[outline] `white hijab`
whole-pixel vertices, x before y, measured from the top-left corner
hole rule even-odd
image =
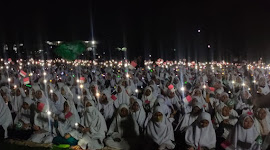
[[[8,107],[5,103],[1,95],[0,98],[0,111],[1,109],[0,114],[0,125],[2,126],[5,131],[5,135],[4,135],[6,139],[8,136],[7,129],[9,125],[11,125],[13,120],[12,119],[11,113]]]
[[[108,132],[107,135],[114,137],[122,138],[121,137],[123,136],[124,132],[124,130],[122,126],[121,125],[122,122],[128,120],[130,116],[130,111],[129,114],[129,115],[125,117],[121,117],[119,113],[120,113],[121,109],[125,108],[129,111],[129,107],[125,104],[121,104],[118,109],[118,111],[112,123],[111,124]],[[133,119],[129,121],[133,121],[134,125],[135,134],[139,135],[139,127],[135,120],[132,118]],[[133,130],[132,128],[131,130]],[[126,132],[125,134],[127,134]]]
[[[108,103],[106,104],[102,104],[98,103],[99,109],[99,110],[103,109],[103,115],[105,119],[105,120],[110,119],[112,118],[115,110],[114,106],[114,102],[112,98],[111,99],[111,95],[110,91],[106,90],[103,90],[102,93],[106,95]]]
[[[252,115],[253,114],[243,113],[239,118],[239,120],[235,127],[235,130],[231,132],[231,135],[229,135],[229,141],[235,149],[241,149],[241,147],[238,147],[237,142],[240,141],[251,144],[251,149],[255,142],[255,141],[259,134],[254,124],[253,125],[252,127],[248,129],[244,129],[242,125],[243,125],[245,118],[246,120],[249,116],[253,121],[254,119]]]
[[[142,102],[140,100],[133,96],[133,97],[136,101],[131,105],[134,105],[134,103],[138,103],[139,106],[139,110],[135,112],[131,112],[133,119],[137,121],[138,125],[141,127],[143,127],[145,121],[146,115],[145,111],[142,105]]]
[[[147,133],[154,141],[156,143],[159,145],[173,141],[174,141],[174,133],[172,125],[168,118],[165,116],[162,108],[158,106],[158,107],[155,108],[154,113],[154,114],[158,112],[162,113],[163,114],[163,118],[161,122],[156,122],[151,119],[148,124],[147,127]]]
[[[105,120],[101,113],[98,110],[94,105],[94,101],[90,100],[91,105],[93,105],[85,108],[86,110],[82,119],[82,123],[85,127],[89,127],[91,132],[92,133],[87,132],[88,135],[92,137],[94,136],[97,137],[104,139],[105,137],[105,133],[107,130],[107,128]]]
[[[185,135],[185,139],[187,144],[196,148],[197,149],[200,147],[206,147],[209,149],[215,148],[216,144],[216,136],[215,131],[213,127],[210,114],[205,112],[202,112],[198,118],[195,124],[194,124],[188,128]],[[199,127],[200,123],[201,120],[207,120],[209,123],[207,127],[201,128]]]
[[[146,90],[150,90],[151,92],[149,96],[147,96],[144,94],[143,93],[142,100],[144,105],[145,105],[147,100],[150,102],[150,108],[153,108],[154,104],[156,100],[156,98],[153,93],[152,88],[149,86],[147,86],[144,91],[145,94]]]
[[[121,85],[119,85],[121,89],[121,92],[119,93],[117,93],[117,100],[115,102],[116,109],[117,108],[120,106],[118,105],[125,104],[129,106],[130,104],[130,97],[127,93],[125,88]]]

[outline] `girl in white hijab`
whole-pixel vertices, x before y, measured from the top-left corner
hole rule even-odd
[[[239,120],[234,129],[230,134],[228,138],[224,143],[223,141],[223,148],[225,148],[227,150],[236,150],[234,149],[241,150],[259,150],[260,148],[259,144],[256,141],[259,135],[259,133],[256,128],[254,124],[254,120],[253,115],[251,112],[247,112],[247,113],[242,114],[239,119]]]
[[[76,145],[78,141],[69,134],[71,132],[74,130],[75,130],[76,126],[75,127],[76,122],[75,117],[70,110],[70,108],[68,102],[69,101],[64,101],[66,102],[62,103],[64,109],[58,117],[58,125],[56,128],[56,129],[58,132],[58,136],[55,137],[52,142],[55,144],[63,144]]]
[[[51,105],[52,109],[52,112],[57,115],[61,114],[64,109],[64,104],[65,100],[63,96],[62,96],[60,92],[56,91],[55,91],[50,95],[51,97],[51,101],[52,107]]]
[[[81,121],[80,120],[80,118],[77,110],[75,106],[73,98],[73,94],[72,93],[67,85],[64,85],[61,89],[61,93],[64,98],[68,101],[70,106],[70,110],[74,115],[77,122]]]
[[[125,104],[129,106],[130,104],[130,97],[127,93],[125,87],[121,85],[120,84],[117,88],[117,93],[118,91],[117,96],[117,100],[115,101],[114,102],[116,108],[118,108],[121,104]]]
[[[123,149],[128,150],[133,147],[134,147],[133,143],[135,144],[137,140],[136,139],[139,135],[139,127],[137,123],[132,117],[130,114],[129,109],[129,107],[125,104],[121,104],[118,109],[118,111],[108,131],[107,136],[108,136],[106,140],[105,138],[105,144],[110,147],[118,149]]]
[[[143,105],[146,110],[147,111],[151,110],[153,107],[156,100],[156,98],[153,94],[152,88],[149,86],[148,86],[144,89],[144,93],[142,97]]]
[[[216,136],[215,131],[213,127],[210,114],[205,112],[202,112],[198,118],[195,123],[188,127],[188,128],[185,135],[185,140],[190,150],[190,147],[194,149],[214,149],[216,145]]]
[[[270,91],[269,87],[265,78],[266,77],[261,77],[259,80],[259,85],[260,87],[258,89],[259,93],[264,94],[262,95],[267,95]]]
[[[217,108],[216,109],[216,113],[214,119],[214,124],[217,129],[219,127],[221,123],[223,123],[224,131],[222,135],[223,138],[226,139],[227,139],[228,136],[233,126],[237,123],[238,119],[234,117],[230,116],[230,111],[231,111],[228,106],[227,106],[223,103],[221,102]]]
[[[174,149],[175,147],[174,143],[173,145],[174,138],[174,134],[172,124],[171,122],[165,115],[162,108],[158,106],[158,107],[155,108],[153,116],[151,120],[148,124],[146,129],[148,137],[150,138],[157,144],[159,148],[158,148],[159,150],[170,149]]]
[[[115,109],[114,106],[114,101],[111,97],[111,95],[110,91],[106,90],[103,90],[102,93],[101,97],[99,99],[98,108],[101,113],[104,117],[106,121],[107,125],[109,125],[111,121],[114,114]]]
[[[142,105],[142,101],[141,101],[135,97],[133,95],[133,97],[135,100],[136,101],[132,103],[131,108],[131,114],[134,120],[136,120],[141,129],[143,128],[146,117],[146,114],[144,109]]]
[[[184,132],[185,132],[188,127],[197,119],[199,115],[203,110],[203,105],[199,102],[194,102],[192,109],[193,110],[189,113],[185,114],[179,118],[178,124],[175,129],[176,132],[178,130],[183,133]]]
[[[74,146],[76,147],[80,147],[83,149],[101,149],[104,147],[103,142],[103,141],[105,137],[105,133],[107,130],[107,128],[105,120],[101,113],[95,107],[94,101],[90,100],[91,101],[87,100],[86,102],[85,100],[85,112],[83,115],[83,116],[81,124],[78,124],[78,130],[74,130],[71,132],[70,133],[71,136],[78,140],[78,146]],[[79,130],[80,132],[77,131]]]
[[[37,111],[34,117],[34,126],[33,124],[34,133],[28,140],[33,142],[40,143],[51,143],[53,139],[54,135],[52,133],[51,124],[53,119],[49,113],[50,112],[49,107],[49,106],[44,103],[40,102],[39,102],[37,106]]]
[[[264,140],[263,143],[262,149],[263,147],[263,149],[267,149],[270,143],[270,138],[269,134],[270,130],[270,121],[269,110],[264,108],[256,108],[254,112],[255,112],[255,125],[257,129],[257,130],[260,134],[261,135],[263,140]]]
[[[0,98],[0,111],[1,109],[0,114],[0,125],[4,130],[3,136],[5,137],[0,137],[0,139],[4,138],[8,138],[8,129],[7,131],[8,126],[12,125],[13,119],[12,121],[12,116],[8,106],[6,104],[1,95]],[[1,136],[3,135],[1,134],[0,134]]]

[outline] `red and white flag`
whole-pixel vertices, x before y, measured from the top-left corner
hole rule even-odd
[[[25,85],[30,83],[30,81],[29,77],[27,77],[23,79],[23,81]]]
[[[24,77],[28,74],[22,70],[21,69],[20,74],[20,75]]]
[[[184,103],[188,104],[189,103],[191,102],[192,98],[189,94],[188,96],[183,99]]]
[[[135,69],[137,65],[138,64],[134,61],[132,61],[129,67],[131,69]]]
[[[84,83],[85,81],[85,77],[80,77],[80,83]]]

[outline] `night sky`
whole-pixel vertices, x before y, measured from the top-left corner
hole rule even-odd
[[[27,49],[37,49],[44,46],[44,42],[48,40],[52,41],[94,40],[98,41],[97,51],[101,53],[104,52],[113,57],[116,47],[128,47],[127,55],[131,59],[140,55],[146,58],[151,54],[153,58],[161,57],[165,59],[171,59],[188,58],[198,60],[231,60],[235,57],[251,60],[263,56],[264,59],[270,59],[270,1],[240,0],[228,1],[206,0],[195,1],[191,0],[185,1],[135,1],[127,0],[123,1],[113,0],[103,0],[75,1],[71,2],[55,0],[50,2],[48,1],[39,0],[36,2],[1,2],[1,7],[0,42],[9,44],[18,43],[24,43]],[[206,47],[210,44],[211,48]]]

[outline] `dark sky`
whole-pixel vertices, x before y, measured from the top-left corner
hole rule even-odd
[[[141,55],[146,57],[150,54],[154,57],[160,57],[171,59],[190,57],[197,60],[214,59],[225,59],[229,60],[233,58],[232,56],[241,56],[249,59],[262,56],[266,58],[270,55],[270,1],[240,0],[229,1],[203,0],[174,1],[170,0],[164,1],[138,1],[127,0],[123,1],[115,0],[101,0],[77,1],[70,2],[58,0],[52,1],[39,0],[35,2],[1,2],[1,8],[0,41],[10,43],[23,43],[30,48],[33,45],[42,45],[47,40],[59,40],[63,41],[84,40],[92,40],[93,38],[99,42],[98,47],[98,51],[102,51],[114,53],[116,47],[128,47],[128,57]],[[210,49],[206,48],[208,44],[212,45]],[[198,29],[200,29],[201,33],[197,33]]]

